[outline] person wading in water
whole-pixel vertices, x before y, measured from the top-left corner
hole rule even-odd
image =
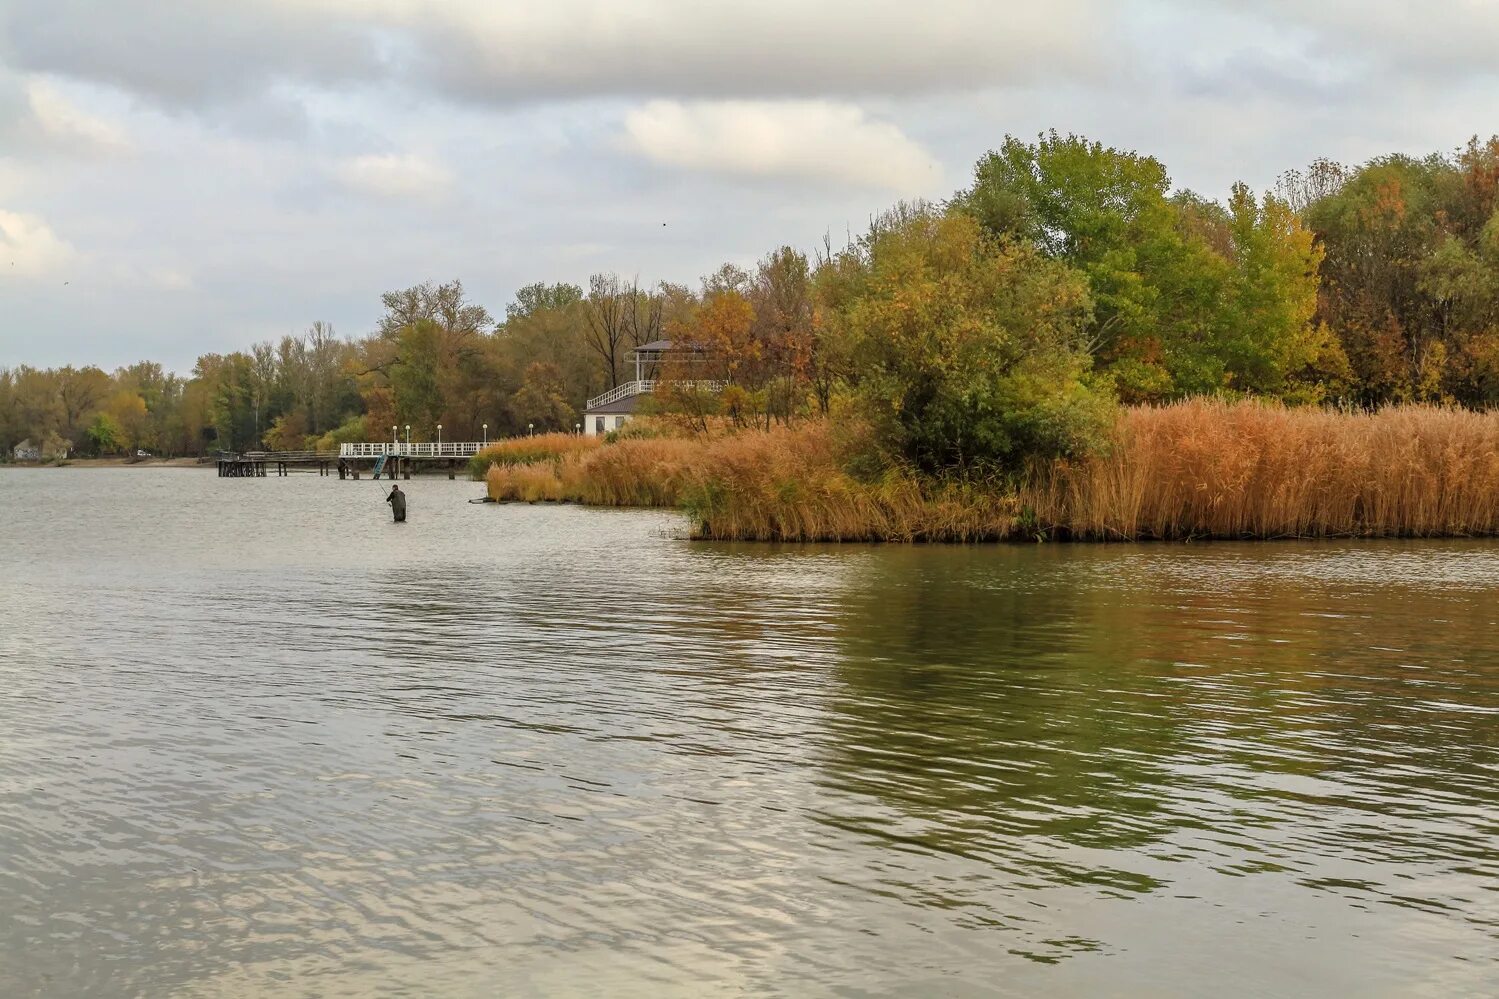
[[[400,491],[399,486],[393,485],[390,493],[387,497],[387,502],[392,508],[394,522],[404,522],[406,518],[406,495]]]

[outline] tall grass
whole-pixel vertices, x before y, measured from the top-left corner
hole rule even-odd
[[[975,541],[1003,539],[1013,530],[1017,505],[1000,491],[969,485],[923,483],[908,473],[892,470],[873,482],[856,478],[844,471],[849,445],[825,422],[729,436],[704,447],[686,469],[682,503],[694,520],[694,535],[701,538],[772,541]]]
[[[523,448],[511,441],[486,474],[490,496],[500,500],[569,500],[599,505],[683,507],[690,515],[696,537],[769,541],[979,541],[1042,537],[1100,540],[1462,536],[1499,534],[1499,415],[1410,405],[1369,413],[1287,408],[1273,403],[1196,400],[1163,407],[1122,409],[1107,455],[1038,468],[1020,484],[931,481],[897,469],[871,480],[847,472],[858,436],[824,421],[709,440],[643,436],[605,445],[554,434],[572,446]]]
[[[496,500],[562,500],[605,506],[669,507],[679,504],[685,464],[702,446],[690,439],[655,437],[635,437],[609,444],[552,452],[510,452],[509,461],[491,463],[485,475],[489,497]]]
[[[483,480],[491,466],[505,466],[526,465],[549,460],[555,460],[568,455],[587,453],[599,447],[602,442],[596,437],[562,433],[551,433],[540,435],[502,440],[479,451],[470,460],[470,471],[474,480]]]
[[[1499,533],[1499,415],[1428,406],[1399,406],[1370,413],[1288,408],[1274,403],[1196,400],[1163,407],[1122,410],[1111,454],[1085,461],[1042,468],[1020,494],[1039,526],[1060,536],[1084,539],[1407,537],[1490,535]]]

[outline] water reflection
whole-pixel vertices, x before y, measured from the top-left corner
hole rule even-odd
[[[413,482],[412,520],[396,533],[369,483],[221,480],[184,473],[0,473],[0,495],[17,514],[0,526],[0,594],[13,611],[0,643],[0,991],[7,995],[323,994],[1038,994],[1255,992],[1481,994],[1498,973],[1499,675],[1495,626],[1499,547],[1481,544],[986,548],[777,548],[682,543],[670,515],[539,507],[471,507],[465,483]]]
[[[1248,902],[1260,892],[1325,891],[1358,906],[1385,904],[1444,915],[1473,926],[1473,952],[1491,954],[1499,913],[1470,875],[1494,870],[1496,717],[1499,713],[1493,603],[1472,598],[1499,583],[1491,553],[1462,547],[1424,549],[1464,566],[1458,575],[1475,591],[1440,592],[1377,574],[1334,587],[1313,567],[1345,554],[1302,549],[1221,546],[1184,556],[1181,551],[1097,548],[945,552],[897,550],[869,562],[848,597],[828,760],[828,787],[877,799],[884,807],[873,813],[856,801],[823,817],[829,824],[894,848],[951,855],[975,862],[961,895],[933,898],[926,882],[896,885],[912,902],[963,906],[1005,926],[1028,906],[1076,904],[1066,889],[1084,885],[1098,899],[1167,894],[1206,873],[1256,882],[1231,891]],[[1069,937],[1031,943],[1026,955],[1044,962],[1099,942]],[[1392,565],[1408,556],[1393,545],[1385,550]],[[1434,616],[1430,624],[1411,615],[1415,606]]]

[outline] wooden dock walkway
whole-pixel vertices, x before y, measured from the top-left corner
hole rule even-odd
[[[478,442],[406,443],[344,443],[337,452],[303,451],[251,451],[242,453],[220,452],[217,462],[218,477],[261,478],[273,474],[282,478],[295,471],[316,472],[321,476],[337,475],[340,480],[351,478],[357,480],[367,467],[374,478],[385,477],[410,479],[413,470],[423,467],[446,467],[449,479],[455,479],[459,467],[467,465],[469,459],[487,444]]]

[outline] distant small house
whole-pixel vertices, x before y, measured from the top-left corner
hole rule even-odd
[[[59,461],[67,458],[71,448],[70,442],[53,433],[49,433],[42,444],[36,444],[29,438],[16,445],[12,452],[14,461]]]
[[[675,344],[666,340],[658,340],[642,345],[631,352],[636,378],[587,401],[583,411],[583,435],[598,436],[618,430],[635,415],[644,397],[653,393],[662,382],[662,372],[690,373],[710,359],[705,349],[698,344]],[[714,392],[723,388],[720,382],[690,379],[676,384],[686,384]]]

